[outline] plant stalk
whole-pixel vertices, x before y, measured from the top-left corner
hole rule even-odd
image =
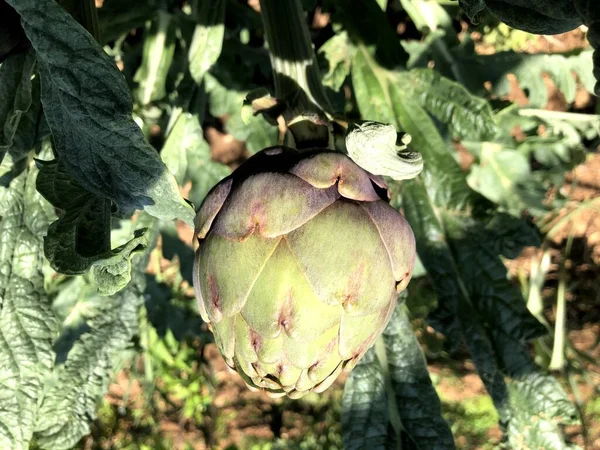
[[[321,83],[321,77],[305,17],[300,0],[260,0],[261,13],[269,49],[275,84],[275,93],[277,98],[284,100],[289,104],[291,111],[286,121],[292,120],[297,117],[314,114],[323,118],[323,113],[332,114],[332,108]]]

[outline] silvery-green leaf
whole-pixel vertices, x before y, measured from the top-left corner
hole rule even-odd
[[[0,449],[27,450],[39,413],[39,402],[44,392],[44,383],[54,364],[54,354],[52,343],[56,333],[56,322],[44,287],[43,264],[43,234],[52,215],[51,208],[35,190],[37,168],[21,164],[19,171],[9,153],[0,167],[0,173],[6,184],[0,188],[0,324]]]
[[[349,156],[361,167],[374,174],[388,176],[396,180],[413,179],[423,170],[423,159],[421,154],[407,149],[407,145],[410,141],[410,136],[405,134],[402,138],[401,144],[397,145],[398,136],[394,126],[370,121],[350,125],[346,138],[346,146]]]

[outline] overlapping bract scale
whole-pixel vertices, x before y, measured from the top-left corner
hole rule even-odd
[[[228,364],[237,370],[250,388],[261,389],[274,396],[286,395],[294,399],[312,391],[321,392],[331,385],[341,371],[351,369],[382,332],[396,303],[397,292],[406,287],[414,264],[415,254],[414,236],[404,218],[386,203],[383,181],[363,170],[346,156],[331,152],[301,154],[284,146],[261,152],[213,189],[198,212],[195,235],[199,242],[194,268],[194,285],[203,319],[211,323],[217,346]]]

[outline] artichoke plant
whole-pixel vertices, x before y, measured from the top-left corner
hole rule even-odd
[[[227,364],[238,372],[250,388],[262,389],[273,396],[286,395],[296,399],[311,391],[321,392],[331,385],[341,372],[351,370],[383,331],[397,303],[398,293],[406,287],[412,274],[415,258],[415,242],[412,230],[402,215],[388,204],[389,195],[383,179],[368,173],[343,154],[325,150],[298,151],[285,147],[273,147],[257,153],[211,190],[197,213],[195,236],[197,246],[194,270],[194,284],[201,314],[213,331],[216,343]]]

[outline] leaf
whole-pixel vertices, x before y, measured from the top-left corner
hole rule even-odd
[[[499,97],[507,96],[510,92],[511,86],[507,75],[514,74],[521,89],[526,91],[530,106],[544,108],[548,101],[547,88],[542,75],[548,74],[557,88],[564,95],[566,102],[571,103],[575,100],[576,84],[572,72],[575,72],[584,83],[584,87],[592,93],[590,80],[592,72],[591,51],[584,51],[574,56],[566,56],[559,54],[536,54],[516,53],[511,51],[501,52],[490,55],[474,55],[468,46],[463,50],[458,50],[454,54],[464,73],[470,74],[465,79],[466,87],[473,92],[480,94],[484,92],[484,83],[491,83],[493,94]]]
[[[144,303],[143,294],[145,287],[144,271],[148,261],[148,251],[144,257],[136,260],[132,281],[127,287],[114,296],[108,297],[100,297],[92,293],[90,298],[80,298],[76,302],[85,302],[93,306],[78,324],[79,332],[75,334],[76,339],[71,339],[71,346],[64,361],[57,365],[54,375],[48,384],[48,389],[41,404],[39,419],[36,425],[35,435],[38,445],[45,449],[53,450],[70,449],[84,436],[90,433],[90,423],[95,419],[97,406],[107,390],[110,375],[114,372],[113,362],[131,342],[132,338],[139,331],[137,318],[139,307]],[[135,226],[146,226],[150,229],[151,241],[155,242],[157,230],[155,220],[142,214]],[[90,295],[90,291],[85,289],[78,292]],[[63,325],[64,329],[71,333],[73,329]]]
[[[123,211],[142,209],[159,218],[167,220],[180,218],[192,224],[194,211],[180,196],[174,179],[155,152],[145,140],[143,134],[132,118],[132,106],[130,94],[124,79],[109,56],[105,54],[97,42],[52,0],[7,0],[21,15],[25,31],[37,53],[42,85],[42,102],[59,157],[72,177],[92,194],[110,199]]]
[[[213,1],[201,3],[195,17],[197,23],[193,35],[188,54],[189,64],[189,70],[193,79],[196,83],[200,84],[205,74],[217,60],[221,52],[223,41],[225,27],[224,25],[226,0],[213,0]]]
[[[342,424],[344,449],[349,450],[370,448],[374,450],[385,449],[388,441],[388,405],[385,380],[381,367],[372,348],[365,354],[357,365],[351,372],[345,384],[342,402]]]
[[[139,229],[133,239],[119,247],[111,250],[111,202],[107,199],[96,196],[88,192],[71,179],[60,162],[36,160],[41,171],[37,179],[37,189],[59,212],[59,219],[50,224],[44,239],[44,249],[46,257],[53,269],[60,273],[72,275],[84,274],[93,266],[93,276],[101,295],[111,295],[124,288],[131,278],[131,258],[134,253],[144,248],[148,244]]]
[[[40,174],[37,179],[37,189],[52,205],[60,211],[58,220],[51,224],[44,239],[45,254],[54,270],[58,272],[72,275],[85,273],[95,260],[102,258],[110,252],[111,202],[106,198],[102,198],[88,192],[69,176],[64,165],[54,159],[53,161],[38,161],[40,168]]]
[[[568,399],[567,395],[560,384],[554,377],[536,372],[532,372],[522,378],[509,381],[509,387],[513,417],[507,431],[509,445],[513,448],[521,448],[525,441],[530,448],[541,448],[555,450],[565,450],[573,448],[566,444],[560,426],[578,423],[578,413],[576,408]]]
[[[408,438],[411,443],[410,448],[429,450],[439,449],[443,450],[455,448],[452,434],[448,425],[441,415],[441,404],[430,378],[425,359],[403,306],[399,305],[395,310],[383,334],[383,340],[385,345],[389,375],[403,429],[408,434]]]
[[[494,116],[491,108],[487,101],[482,98],[471,95],[463,86],[442,76],[436,71],[429,69],[415,69],[398,75],[401,81],[407,90],[412,90],[411,94],[418,98],[423,108],[442,123],[448,124],[453,134],[460,138],[469,138],[475,140],[488,139],[493,137],[498,131]]]
[[[190,200],[198,207],[210,189],[230,173],[229,168],[212,160],[209,146],[203,136],[203,132],[198,117],[189,113],[180,112],[161,152],[163,160],[169,169],[174,173],[179,184],[184,185],[187,181],[191,181],[191,190],[189,196]]]
[[[344,82],[350,73],[351,60],[353,56],[355,49],[351,44],[347,33],[343,31],[336,34],[324,43],[319,49],[318,54],[323,56],[327,62],[328,66],[324,73],[322,80],[323,85],[329,87],[335,91],[340,91]]]
[[[419,153],[408,150],[407,146],[410,141],[410,135],[403,135],[401,145],[397,145],[398,136],[393,126],[371,121],[365,121],[350,126],[346,136],[346,146],[349,156],[361,167],[374,174],[388,176],[395,180],[411,179],[417,176],[423,169],[423,159]]]
[[[135,74],[134,80],[139,85],[133,93],[141,105],[147,105],[152,102],[163,99],[166,95],[166,81],[169,70],[173,61],[175,50],[175,36],[176,30],[172,15],[163,11],[159,11],[157,18],[151,22],[147,24],[146,29],[143,49],[142,62]]]
[[[519,216],[525,211],[529,211],[534,215],[539,215],[547,211],[544,203],[546,192],[543,186],[532,184],[532,176],[529,161],[525,155],[517,151],[505,149],[499,144],[487,142],[483,144],[481,155],[479,159],[480,164],[473,166],[467,179],[470,187],[479,192],[491,201],[499,205],[512,214]]]
[[[134,238],[122,246],[112,251],[113,255],[94,262],[92,269],[93,279],[98,289],[99,294],[105,296],[114,295],[122,289],[126,287],[131,280],[132,261],[131,260],[134,255],[144,251],[148,245],[147,237],[145,235],[146,229],[140,229],[135,231]]]
[[[42,236],[52,213],[35,188],[35,178],[37,174],[35,167],[11,174],[16,162],[8,154],[0,167],[2,178],[11,177],[10,181],[0,188],[0,263],[2,267],[0,276],[0,448],[24,450],[29,448],[29,444],[39,412],[39,400],[43,394],[45,377],[52,371],[54,355],[52,343],[56,330],[56,321],[51,309],[49,300],[44,289]]]
[[[31,141],[31,136],[35,134],[33,131],[39,111],[39,99],[37,107],[31,108],[32,104],[35,100],[35,85],[39,83],[32,79],[35,67],[36,60],[34,51],[30,51],[7,58],[0,67],[0,125],[0,162],[6,153],[14,144],[15,136],[19,140]],[[27,146],[20,151],[29,151],[34,142],[28,142],[18,147]]]

